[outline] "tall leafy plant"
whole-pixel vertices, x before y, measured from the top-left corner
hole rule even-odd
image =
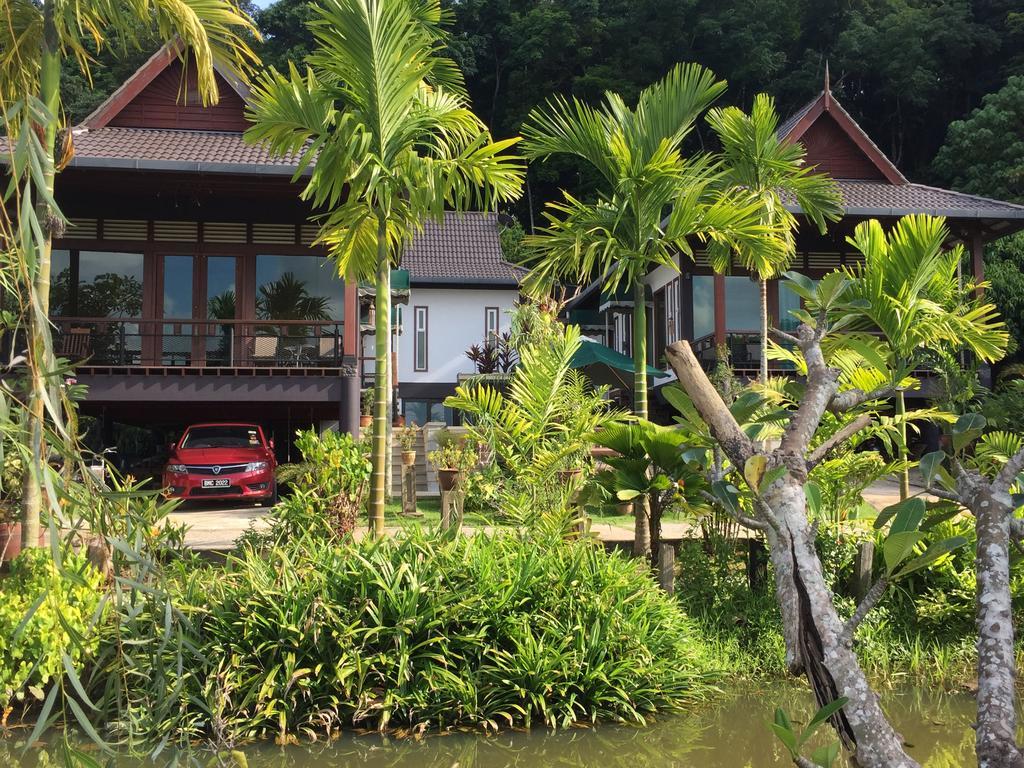
[[[749,192],[758,202],[762,222],[777,228],[785,246],[782,250],[749,247],[742,242],[736,252],[739,261],[752,275],[756,275],[760,283],[761,323],[760,379],[764,383],[768,378],[768,317],[767,282],[788,268],[795,253],[795,232],[798,226],[797,217],[785,206],[788,198],[796,201],[802,215],[822,233],[826,233],[826,222],[839,220],[842,212],[839,188],[830,177],[805,165],[806,150],[800,142],[788,142],[778,134],[778,118],[772,97],[758,93],[749,115],[737,107],[715,108],[708,111],[707,120],[720,140],[725,182],[729,186]],[[718,272],[727,272],[731,266],[732,254],[720,251],[713,264]]]
[[[929,349],[966,349],[985,362],[997,361],[1006,353],[1008,334],[993,304],[971,293],[975,286],[962,286],[958,274],[958,267],[963,257],[963,246],[946,247],[950,234],[943,218],[924,215],[914,215],[901,218],[887,234],[877,219],[859,224],[849,242],[864,258],[863,263],[846,268],[851,283],[846,296],[855,319],[850,327],[879,334],[886,343],[885,358],[868,357],[875,367],[887,371],[888,383],[895,388],[900,427],[899,456],[905,463],[908,457],[906,407],[903,382],[926,360]],[[909,470],[905,467],[901,475],[901,498],[909,497]]]
[[[488,208],[518,196],[524,169],[519,159],[505,152],[517,139],[496,141],[470,108],[459,70],[442,52],[446,42],[445,15],[438,0],[327,0],[316,7],[309,28],[316,44],[304,73],[292,65],[286,75],[271,69],[254,88],[248,114],[255,123],[246,134],[247,140],[266,143],[274,152],[294,155],[298,160],[295,180],[306,180],[302,196],[321,210],[319,242],[327,244],[340,272],[349,279],[369,279],[375,283],[375,397],[372,442],[373,474],[370,499],[370,522],[375,535],[384,534],[391,331],[390,273],[406,243],[428,217],[442,220],[445,208]]]
[[[58,419],[58,399],[53,382],[57,373],[48,323],[52,240],[63,232],[65,220],[54,200],[56,172],[73,156],[73,140],[62,119],[61,72],[66,59],[72,60],[88,79],[92,60],[88,44],[101,48],[113,44],[138,46],[148,41],[153,26],[161,39],[176,43],[183,59],[187,54],[195,61],[199,94],[204,104],[216,102],[218,95],[213,61],[221,62],[240,74],[256,60],[245,38],[257,34],[253,24],[232,0],[10,0],[0,26],[0,106],[6,116],[21,115],[8,124],[8,159],[15,174],[4,200],[8,205],[16,195],[19,214],[21,255],[25,260],[25,289],[30,292],[28,328],[28,439],[33,462],[25,476],[23,495],[23,545],[38,546],[46,413]]]
[[[692,254],[691,237],[719,251],[759,252],[765,260],[780,260],[786,247],[776,224],[760,220],[760,205],[746,190],[720,191],[721,170],[708,155],[687,156],[684,146],[698,117],[725,89],[725,84],[699,65],[678,64],[662,79],[642,91],[634,108],[629,107],[620,95],[608,92],[600,107],[558,97],[531,112],[523,128],[525,154],[531,159],[565,155],[580,159],[598,173],[600,181],[595,199],[586,202],[565,192],[561,201],[548,203],[543,228],[525,240],[531,248],[532,283],[541,287],[559,279],[600,280],[609,292],[625,286],[633,295],[634,412],[643,419],[647,416],[647,340],[645,275],[659,265],[678,271],[677,253]]]

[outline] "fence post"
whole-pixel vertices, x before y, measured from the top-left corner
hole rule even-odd
[[[754,592],[762,591],[767,579],[767,555],[763,541],[759,538],[748,538],[747,565],[747,575],[749,588]]]
[[[662,542],[659,547],[658,564],[658,579],[660,587],[667,593],[671,595],[674,591],[675,571],[674,573],[675,548],[673,544]]]
[[[860,542],[854,564],[851,588],[855,599],[858,603],[864,599],[871,587],[874,551],[874,542],[869,540]]]

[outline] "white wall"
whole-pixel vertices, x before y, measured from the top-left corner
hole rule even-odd
[[[475,366],[466,356],[466,350],[473,344],[483,344],[485,328],[485,307],[499,307],[499,333],[509,332],[511,325],[509,313],[518,297],[518,291],[514,289],[493,290],[413,287],[408,305],[402,307],[403,331],[397,342],[399,383],[455,383],[460,373],[475,373]],[[415,308],[426,305],[428,321],[427,371],[414,371],[414,330]],[[372,340],[367,347],[372,351]]]
[[[658,266],[646,276],[645,281],[651,288],[652,292],[659,290],[672,280],[680,276],[680,271],[665,266]],[[675,259],[678,266],[678,254]]]

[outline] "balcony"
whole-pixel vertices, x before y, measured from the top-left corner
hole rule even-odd
[[[80,371],[88,373],[158,369],[163,373],[218,375],[247,372],[274,375],[335,375],[345,366],[344,322],[338,321],[284,320],[221,320],[61,317],[54,319],[54,348],[57,354],[77,364]]]

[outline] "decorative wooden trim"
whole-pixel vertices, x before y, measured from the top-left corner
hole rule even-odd
[[[881,151],[853,118],[828,91],[823,91],[805,115],[804,114],[783,138],[787,142],[798,142],[823,113],[829,114],[856,145],[866,157],[891,184],[900,186],[909,182],[887,156]]]
[[[88,116],[82,121],[81,126],[91,129],[97,129],[106,126],[160,74],[175,60],[181,58],[184,51],[181,42],[176,40],[164,45],[131,76]]]

